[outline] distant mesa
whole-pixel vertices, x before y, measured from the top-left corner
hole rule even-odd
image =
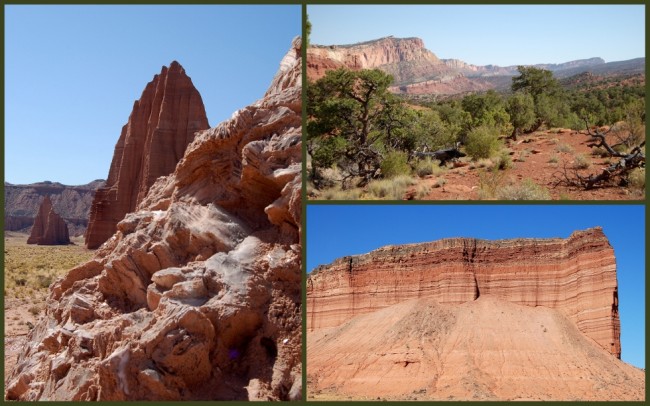
[[[645,376],[643,371],[621,361],[619,302],[614,251],[600,227],[575,232],[567,239],[518,239],[490,241],[467,238],[454,238],[425,243],[382,247],[367,254],[344,257],[317,268],[307,278],[307,381],[312,383],[309,393],[319,395],[324,399],[333,396],[365,399],[369,396],[391,399],[470,400],[644,400]]]
[[[98,190],[94,198],[90,212],[89,225],[85,237],[86,246],[92,249],[97,248],[117,231],[117,223],[123,219],[126,214],[134,211],[158,177],[171,174],[197,131],[208,129],[209,126],[201,96],[181,65],[174,60],[169,67],[163,67],[161,73],[154,76],[153,80],[147,84],[139,100],[135,102],[127,124],[123,127],[116,145],[106,185]]]
[[[59,214],[66,222],[71,236],[79,236],[84,235],[88,224],[88,218],[90,209],[96,189],[104,185],[104,180],[98,179],[84,185],[65,185],[58,182],[45,181],[29,184],[12,184],[5,181],[4,197],[5,201],[4,214],[4,230],[29,233],[40,207],[41,203],[45,196],[49,197],[55,212]]]
[[[49,245],[66,245],[70,243],[68,228],[65,222],[54,210],[49,196],[45,196],[41,204],[29,237],[26,244]]]
[[[458,59],[441,59],[426,48],[421,38],[397,38],[390,36],[374,40],[347,45],[311,45],[307,52],[307,74],[310,80],[316,80],[324,76],[327,71],[343,67],[354,70],[363,69],[379,69],[394,76],[394,85],[391,90],[395,93],[418,95],[425,94],[451,95],[495,89],[505,89],[511,86],[511,77],[518,74],[517,65],[506,66],[488,65],[483,66],[470,64]],[[645,73],[645,57],[624,61],[606,63],[602,58],[597,57],[556,64],[537,64],[532,66],[553,71],[556,77],[563,78],[589,71],[599,74],[621,73],[626,74]]]

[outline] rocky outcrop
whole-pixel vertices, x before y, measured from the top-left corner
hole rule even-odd
[[[397,303],[418,298],[432,298],[441,303],[460,304],[472,301],[483,295],[490,295],[512,303],[527,306],[541,306],[561,310],[578,329],[604,349],[619,358],[621,354],[616,265],[613,249],[600,228],[574,232],[568,239],[523,239],[492,241],[463,238],[447,239],[429,243],[384,247],[364,255],[341,258],[329,265],[319,267],[310,274],[307,281],[307,331],[340,325],[355,316],[375,311]]]
[[[267,400],[300,399],[302,390],[301,340],[301,61],[300,38],[296,38],[263,99],[234,113],[231,119],[196,135],[171,175],[157,179],[135,211],[118,223],[116,233],[98,250],[93,260],[72,270],[52,286],[45,317],[35,326],[6,387],[6,399],[40,400]]]
[[[182,67],[178,62],[174,61],[169,67],[163,67],[161,73],[148,83],[139,100],[134,103],[132,112],[127,123],[123,128],[115,149],[106,185],[97,191],[91,208],[88,228],[85,238],[87,248],[97,248],[115,233],[117,223],[123,219],[126,214],[134,211],[158,177],[168,175],[173,171],[197,131],[209,128],[208,122],[201,97]]]
[[[104,180],[96,180],[85,185],[70,186],[48,181],[38,183],[23,185],[12,184],[5,182],[4,193],[5,202],[4,213],[4,229],[10,231],[17,231],[28,232],[33,224],[43,198],[47,196],[51,199],[53,210],[64,219],[68,226],[70,235],[75,236],[83,235],[87,227],[90,208],[96,190],[104,184]]]
[[[70,243],[68,228],[65,222],[53,209],[51,199],[46,195],[41,204],[29,237],[26,244],[51,245],[65,245]]]

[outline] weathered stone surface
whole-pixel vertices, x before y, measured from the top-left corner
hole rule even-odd
[[[5,199],[4,216],[4,229],[11,231],[23,231],[28,232],[31,227],[38,212],[42,199],[47,195],[50,199],[54,209],[68,224],[70,235],[75,236],[83,235],[86,231],[90,209],[95,191],[104,184],[104,180],[96,180],[85,185],[71,186],[49,181],[24,185],[16,185],[5,182],[4,195]]]
[[[568,239],[523,239],[496,241],[456,238],[421,244],[383,247],[368,254],[338,259],[330,265],[317,268],[307,279],[308,330],[337,326],[356,315],[366,313],[413,298],[430,297],[442,303],[459,304],[474,300],[481,295],[489,294],[517,304],[529,306],[542,306],[562,310],[586,336],[591,338],[603,348],[620,358],[620,328],[615,258],[613,250],[600,228],[574,232]]]
[[[97,251],[93,260],[74,269],[52,286],[46,316],[33,329],[15,370],[7,379],[6,399],[28,400],[265,400],[300,399],[302,385],[300,200],[300,165],[301,161],[300,38],[296,39],[264,99],[235,113],[231,119],[198,134],[171,175],[158,179],[135,211],[117,225],[117,232]]]
[[[65,222],[54,210],[49,196],[45,196],[41,204],[29,237],[26,244],[51,245],[64,245],[70,243],[68,228]]]
[[[148,83],[139,100],[135,102],[127,124],[123,128],[116,146],[106,185],[97,191],[90,213],[89,227],[85,236],[87,248],[97,248],[115,233],[117,223],[123,219],[127,213],[133,212],[146,195],[149,189],[158,177],[168,175],[173,171],[197,131],[209,128],[208,122],[201,97],[182,67],[178,62],[174,61],[169,67],[163,67],[161,73]]]
[[[367,254],[341,258],[312,272],[307,279],[307,343],[309,396],[318,399],[346,396],[361,399],[380,397],[390,399],[483,400],[643,400],[645,391],[644,372],[619,360],[621,353],[616,268],[613,249],[600,228],[574,232],[568,239],[519,239],[495,241],[455,238],[428,243],[383,247]]]

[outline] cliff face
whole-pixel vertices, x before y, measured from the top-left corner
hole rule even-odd
[[[173,171],[197,131],[209,128],[208,122],[201,97],[182,67],[178,62],[174,61],[169,67],[163,67],[160,74],[147,84],[140,99],[134,103],[134,107],[127,123],[123,128],[115,149],[106,185],[97,191],[92,205],[86,239],[87,248],[97,248],[115,232],[117,223],[128,213],[132,212],[144,198],[151,186],[158,177],[168,175]]]
[[[97,180],[85,185],[69,186],[54,182],[44,182],[22,185],[5,183],[4,195],[5,199],[4,216],[4,229],[11,231],[28,231],[33,224],[41,203],[46,195],[50,198],[55,212],[59,214],[66,222],[71,235],[76,236],[84,234],[87,228],[90,209],[96,189],[104,185],[104,180]]]
[[[91,261],[73,269],[51,287],[45,316],[32,330],[15,370],[7,377],[6,398],[25,400],[273,400],[300,399],[302,386],[300,199],[301,181],[301,53],[300,38],[296,38],[265,96],[259,101],[234,113],[231,119],[196,135],[171,175],[158,178],[136,210],[118,223],[116,233],[98,250]]]
[[[316,80],[323,76],[327,70],[345,67],[352,69],[369,69],[378,68],[394,76],[396,86],[435,78],[450,72],[443,62],[438,59],[436,55],[425,48],[421,38],[402,38],[387,37],[376,40],[352,45],[336,46],[313,46],[308,49],[307,58],[308,62],[307,69],[309,80]]]
[[[27,244],[50,245],[64,245],[70,243],[68,227],[64,220],[53,210],[51,201],[47,195],[43,200],[41,204],[33,225],[30,236],[27,241]]]
[[[541,306],[561,310],[576,325],[579,330],[619,359],[621,350],[615,257],[611,246],[600,228],[574,232],[568,239],[523,239],[495,241],[456,238],[421,244],[383,247],[368,254],[341,258],[329,265],[319,267],[307,277],[307,331],[337,326],[358,315],[372,312],[397,303],[417,298],[432,298],[441,303],[459,304],[472,301],[483,295],[490,295],[512,303],[528,306]]]

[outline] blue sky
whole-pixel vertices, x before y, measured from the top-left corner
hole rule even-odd
[[[522,64],[557,63],[593,57],[601,57],[608,62],[645,56],[645,5],[554,5],[427,5],[373,6],[309,5],[307,10],[312,26],[311,43],[324,45],[353,43],[375,39],[386,36],[422,38],[427,48],[443,59],[455,58],[477,65],[493,64],[503,66]]]
[[[206,6],[134,5],[114,6],[5,6],[5,8],[5,182],[28,183],[47,180],[70,184],[83,184],[107,176],[115,144],[136,100],[140,97],[145,86],[162,67],[175,60],[181,63],[202,96],[210,125],[215,126],[237,110],[261,98],[269,85],[294,37],[301,34],[301,5],[245,6],[210,5]]]
[[[617,272],[619,287],[619,307],[622,330],[622,359],[642,369],[645,364],[645,207],[637,205],[574,205],[568,206],[552,205],[307,205],[307,272],[319,265],[331,263],[335,259],[343,256],[366,253],[382,246],[432,241],[450,237],[470,237],[487,239],[568,237],[573,231],[597,226],[601,226],[613,247],[617,262]]]

